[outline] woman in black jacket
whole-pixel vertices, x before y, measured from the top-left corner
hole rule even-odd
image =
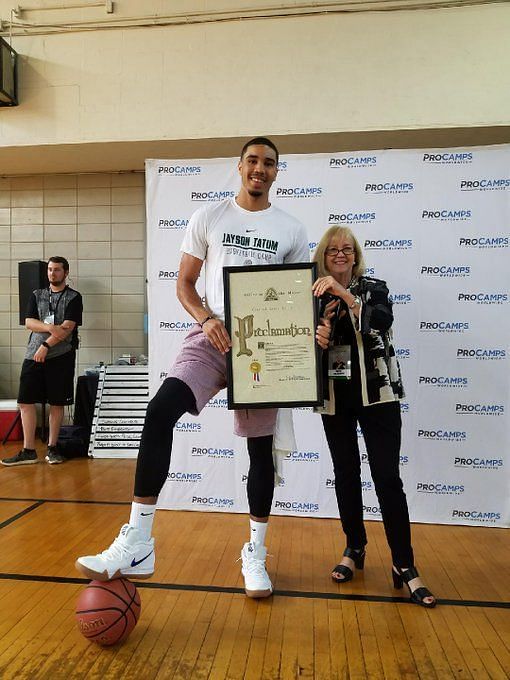
[[[331,340],[327,354],[327,390],[322,418],[335,472],[335,487],[341,521],[347,544],[341,563],[333,568],[332,577],[338,583],[352,580],[355,569],[363,569],[367,539],[363,521],[363,507],[361,485],[361,467],[356,428],[359,423],[365,442],[372,477],[380,505],[385,530],[393,561],[392,574],[395,588],[401,588],[406,582],[412,601],[426,607],[435,607],[435,597],[424,586],[415,568],[407,503],[399,471],[401,432],[400,398],[404,396],[400,372],[392,343],[392,304],[384,281],[363,276],[365,269],[361,248],[350,228],[333,226],[326,231],[317,248],[314,260],[318,263],[319,277],[314,285],[314,294],[322,299],[322,316],[328,319],[324,324],[331,327]]]

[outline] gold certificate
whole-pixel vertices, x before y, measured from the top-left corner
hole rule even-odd
[[[227,356],[227,387],[228,409],[312,406],[322,403],[321,376],[321,352],[315,340],[315,330],[318,319],[317,299],[312,295],[312,285],[316,277],[316,263],[236,267],[224,267],[223,272],[224,279],[226,327],[232,340],[232,347]]]

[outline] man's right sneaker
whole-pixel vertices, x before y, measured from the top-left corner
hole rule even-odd
[[[38,459],[36,451],[31,449],[27,449],[23,448],[23,449],[13,456],[8,458],[5,458],[0,461],[3,465],[8,466],[24,465],[38,463]]]
[[[119,535],[108,549],[97,555],[79,557],[75,564],[77,569],[88,578],[101,581],[108,581],[116,578],[125,577],[144,579],[153,575],[155,559],[154,546],[154,539],[145,540],[139,529],[125,523],[121,529]]]
[[[242,572],[245,582],[245,591],[247,596],[253,598],[263,598],[268,597],[272,594],[273,588],[265,567],[265,563],[267,552],[266,547],[249,542],[244,544],[241,554],[242,564]]]
[[[65,463],[66,459],[59,451],[57,446],[48,446],[47,454],[45,458],[48,463],[52,465],[54,464],[58,464]]]

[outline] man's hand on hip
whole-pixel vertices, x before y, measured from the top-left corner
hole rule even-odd
[[[222,321],[216,318],[209,319],[203,324],[202,329],[208,340],[217,350],[223,354],[226,354],[230,349],[232,345],[230,337],[225,326]]]

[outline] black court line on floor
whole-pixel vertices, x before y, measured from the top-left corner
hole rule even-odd
[[[321,592],[280,590],[276,589],[273,594],[280,597],[288,597],[310,599],[337,600],[365,602],[412,604],[409,598],[371,595],[348,594]],[[136,586],[141,589],[146,589],[176,591],[187,591],[246,595],[243,588],[206,585],[164,583],[136,581]],[[6,573],[0,573],[0,580],[7,580],[86,585],[91,581],[87,579],[76,577],[59,577],[38,575]],[[453,606],[510,609],[510,602],[467,600],[438,599],[437,604]]]
[[[94,501],[67,499],[46,499],[24,498],[11,498],[1,497],[0,501],[9,502],[29,502],[34,504],[0,523],[0,530],[16,521],[29,513],[45,504],[51,503],[72,504],[78,504],[117,505],[128,506],[132,505],[130,501]]]
[[[274,590],[274,595],[278,596],[311,599],[339,600],[368,602],[412,604],[408,597],[397,597],[347,594],[307,591]],[[67,503],[109,505],[131,505],[131,501],[102,501],[71,499],[51,499],[17,498],[0,497],[0,501],[15,502],[30,502],[34,504],[1,523],[0,529],[11,524],[36,509],[47,503]],[[213,592],[231,594],[245,594],[244,589],[231,587],[207,586],[188,584],[141,583],[137,581],[136,585],[140,588],[205,592]],[[64,583],[87,584],[90,580],[81,578],[43,576],[19,574],[8,574],[0,573],[0,580],[13,580]],[[467,600],[437,599],[438,604],[454,606],[463,606],[497,608],[510,609],[510,602]]]
[[[46,499],[24,498],[13,498],[1,497],[0,501],[9,502],[29,502],[34,504],[0,523],[0,530],[5,527],[13,523],[22,517],[45,504],[51,503],[58,504],[87,504],[119,506],[130,506],[132,501],[94,501],[74,499]]]
[[[16,514],[0,523],[0,529],[5,527],[16,521],[27,514],[40,507],[44,504],[44,501],[36,501],[34,504]]]

